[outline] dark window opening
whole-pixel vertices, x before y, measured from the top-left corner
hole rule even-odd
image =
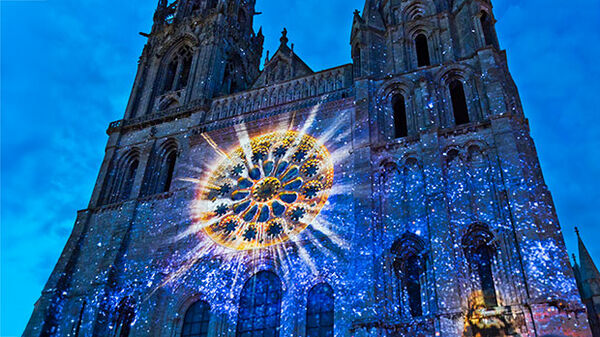
[[[164,174],[163,182],[163,186],[161,190],[161,192],[168,192],[170,189],[172,182],[175,167],[177,156],[177,155],[176,151],[171,151],[168,155],[163,166]]]
[[[115,332],[114,336],[119,337],[128,337],[130,333],[131,327],[134,323],[135,313],[133,302],[128,296],[122,300],[119,306],[117,314],[117,318],[115,326]]]
[[[482,11],[480,19],[480,21],[483,33],[485,45],[487,46],[490,45],[494,45],[494,37],[491,17],[489,16],[487,12],[483,11]]]
[[[421,288],[420,282],[421,272],[421,268],[419,260],[417,256],[412,256],[406,261],[404,282],[408,296],[408,301],[410,312],[413,317],[417,317],[422,316],[422,311]]]
[[[183,89],[187,86],[191,68],[192,58],[192,53],[188,47],[183,47],[177,51],[167,66],[162,89],[162,94],[172,91],[177,91]]]
[[[354,65],[354,73],[357,78],[361,76],[362,74],[361,51],[362,50],[358,47],[357,46],[354,52],[354,58],[353,56]]]
[[[119,199],[119,201],[127,200],[130,197],[132,190],[136,174],[137,169],[139,164],[137,160],[134,160],[130,165],[128,169],[127,173]]]
[[[408,131],[407,120],[405,98],[401,95],[395,95],[392,99],[395,138],[400,138],[408,136]]]
[[[208,329],[210,318],[210,306],[207,302],[203,301],[198,301],[188,308],[185,314],[182,328],[181,337],[208,337]]]
[[[225,68],[222,86],[222,92],[225,94],[229,94],[245,90],[246,86],[246,82],[245,69],[244,64],[239,54],[234,54],[236,55],[231,56],[227,62]]]
[[[313,287],[309,292],[307,302],[307,311],[306,334],[307,337],[334,337],[334,295],[333,290],[327,283],[322,283]]]
[[[246,15],[243,9],[240,9],[238,13],[238,22],[241,28],[242,27],[246,24]]]
[[[449,86],[451,98],[454,117],[456,125],[466,124],[470,122],[469,117],[468,110],[464,88],[462,82],[458,80],[453,80]]]
[[[236,337],[256,337],[261,336],[278,337],[279,335],[282,290],[281,286],[281,282],[277,276],[271,272],[262,271],[253,276],[244,286],[240,298],[238,324],[237,323]]]
[[[174,60],[168,64],[164,88],[164,92],[168,92],[172,90],[175,80],[176,72],[177,74],[178,62]]]
[[[193,2],[192,8],[192,12],[196,11],[197,10],[201,9],[201,1],[199,0],[197,0]]]
[[[427,66],[431,65],[430,60],[429,51],[427,37],[423,34],[419,34],[415,39],[415,44],[417,55],[418,67]]]
[[[482,245],[475,250],[473,258],[478,276],[479,276],[480,284],[484,301],[486,307],[491,308],[497,306],[497,301],[492,270],[492,253],[490,247],[486,245]]]
[[[188,83],[189,75],[191,67],[191,64],[192,60],[191,55],[187,55],[182,61],[181,70],[179,73],[179,76],[177,82],[177,86],[175,90],[180,90],[186,87]]]

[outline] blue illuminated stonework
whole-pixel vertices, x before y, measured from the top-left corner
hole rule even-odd
[[[446,337],[545,336],[592,337],[585,308],[579,295],[550,193],[547,189],[516,87],[494,29],[495,20],[490,2],[471,0],[367,0],[363,11],[354,13],[351,40],[353,63],[315,72],[288,45],[287,30],[282,31],[280,48],[260,66],[264,36],[252,29],[255,0],[160,0],[123,120],[109,124],[106,153],[88,209],[80,211],[71,236],[39,299],[24,336],[281,336],[441,336]]]

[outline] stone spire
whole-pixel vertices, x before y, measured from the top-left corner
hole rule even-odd
[[[582,284],[595,284],[600,286],[600,273],[593,260],[587,248],[583,242],[580,235],[578,228],[575,228],[578,239],[579,263],[578,268]],[[593,289],[597,287],[591,287],[590,291],[593,293],[589,295],[600,295],[600,289]]]

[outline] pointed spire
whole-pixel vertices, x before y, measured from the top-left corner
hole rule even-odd
[[[600,280],[600,273],[597,268],[590,254],[582,240],[578,228],[575,229],[578,239],[579,261],[580,261],[579,266],[580,275],[583,282],[589,280]]]

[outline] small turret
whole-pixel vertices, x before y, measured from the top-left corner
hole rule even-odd
[[[587,306],[589,322],[594,336],[600,336],[600,273],[591,256],[580,235],[579,229],[576,226],[575,230],[578,240],[579,263],[578,265],[574,255],[573,254],[574,263],[573,268],[580,294],[584,303]]]

